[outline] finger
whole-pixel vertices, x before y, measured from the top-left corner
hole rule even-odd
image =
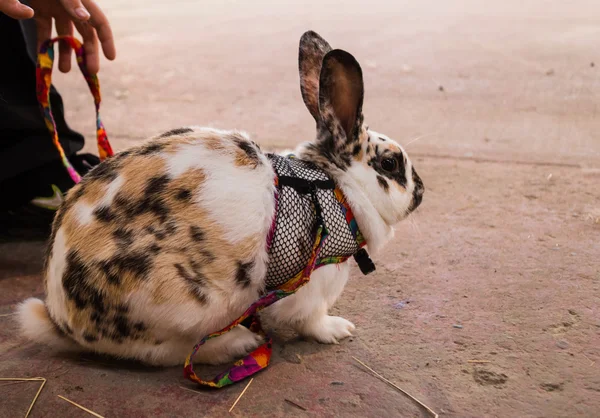
[[[92,74],[96,74],[99,70],[99,59],[98,38],[95,29],[87,22],[79,23],[81,22],[75,22],[75,26],[83,38],[83,44],[86,55],[86,63],[88,71]]]
[[[37,33],[37,50],[39,51],[41,46],[43,42],[47,40],[51,37],[52,29],[52,21],[51,17],[40,16],[36,16],[35,18]]]
[[[70,71],[71,67],[71,63],[72,49],[68,42],[61,41],[59,44],[59,63],[58,67],[61,72],[65,73]],[[61,36],[73,36],[73,26],[71,22],[67,16],[63,16],[65,17],[56,18],[55,23],[57,34]]]
[[[97,35],[101,43],[105,57],[110,60],[114,60],[116,56],[116,51],[111,27],[107,18],[99,6],[92,0],[83,0],[85,5],[91,14],[90,24],[96,29]]]
[[[29,7],[21,3],[17,0],[8,0],[7,4],[4,7],[3,13],[10,17],[14,19],[28,19],[34,17],[34,11]]]
[[[59,0],[67,12],[77,21],[88,21],[90,18],[90,13],[82,3],[81,0]]]

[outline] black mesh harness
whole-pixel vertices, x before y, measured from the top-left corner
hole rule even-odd
[[[327,264],[341,263],[353,255],[364,275],[374,271],[375,267],[364,248],[365,242],[342,192],[336,188],[335,182],[322,170],[312,163],[298,159],[292,155],[286,156],[267,154],[276,173],[277,201],[276,213],[268,242],[269,252],[269,260],[266,278],[266,289],[271,290],[280,287],[304,269],[310,257],[314,241],[316,226],[322,222],[329,231],[329,235],[319,255],[317,267]]]
[[[336,188],[334,181],[314,165],[290,156],[285,157],[267,153],[276,173],[275,180],[276,189],[275,194],[276,209],[266,243],[269,253],[265,292],[239,317],[223,329],[207,335],[193,348],[184,365],[184,377],[203,385],[217,388],[232,384],[260,371],[268,366],[272,353],[272,338],[262,330],[259,313],[263,309],[292,294],[309,282],[312,272],[323,265],[343,262],[353,255],[364,275],[374,271],[375,267],[363,247],[366,243],[360,232],[349,205],[340,189]],[[202,379],[193,370],[192,357],[206,341],[224,334],[240,324],[264,338],[265,342],[231,367],[211,380]]]

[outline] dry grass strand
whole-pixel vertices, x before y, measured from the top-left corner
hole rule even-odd
[[[356,357],[352,357],[353,359],[364,367],[369,371],[376,377],[394,388],[410,398],[426,410],[435,418],[439,418],[438,414],[425,404],[398,386],[381,375],[374,370]]]
[[[251,383],[253,382],[254,378],[252,378],[248,383],[244,389],[240,394],[234,403],[231,407],[228,412],[231,413],[234,408],[237,404],[241,398],[247,390]]]
[[[60,398],[68,402],[82,410],[98,418],[104,418],[104,417],[91,410],[80,405],[75,402],[68,399],[60,395],[56,395]]]
[[[0,378],[0,381],[27,382],[25,381],[40,381],[42,382],[39,388],[26,413],[25,418],[29,418],[28,417],[32,410],[41,392],[45,385],[47,380],[45,378],[41,377],[37,377],[33,378]]]

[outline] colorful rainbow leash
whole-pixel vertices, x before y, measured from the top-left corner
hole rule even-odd
[[[88,85],[94,99],[96,111],[96,124],[97,142],[100,160],[102,161],[114,154],[109,142],[103,125],[101,121],[99,111],[101,100],[99,81],[97,75],[93,75],[89,73],[86,67],[86,58],[84,49],[81,43],[75,38],[68,36],[58,36],[43,43],[39,51],[36,71],[37,97],[39,103],[43,114],[46,125],[52,136],[53,142],[58,151],[64,166],[72,179],[76,184],[81,181],[81,177],[68,160],[59,141],[57,130],[50,103],[50,95],[51,77],[54,58],[54,50],[53,45],[58,41],[68,42],[75,52],[78,65]]]

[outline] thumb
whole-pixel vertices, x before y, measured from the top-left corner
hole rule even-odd
[[[34,15],[34,11],[29,7],[21,3],[17,0],[0,0],[0,12],[1,12],[14,19],[31,19]]]
[[[65,10],[77,21],[87,21],[90,19],[90,15],[89,11],[85,8],[80,0],[60,0],[61,3]]]

